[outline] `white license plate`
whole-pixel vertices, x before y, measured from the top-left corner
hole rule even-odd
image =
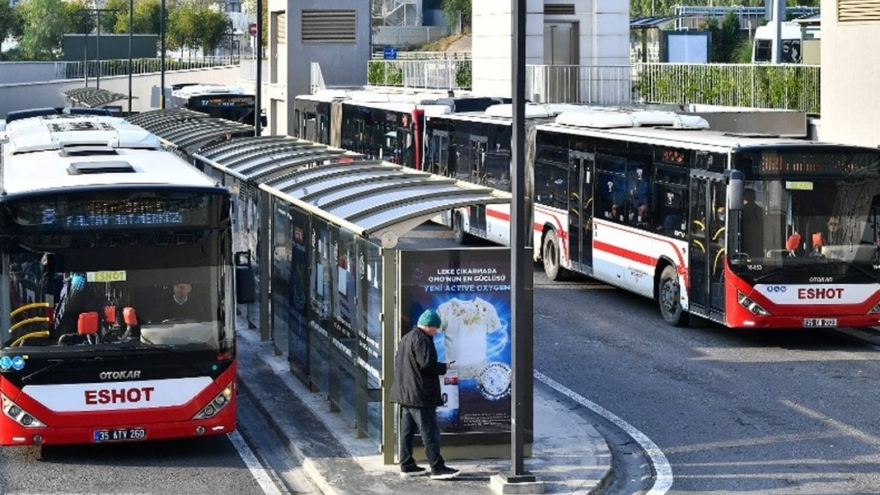
[[[119,429],[115,429],[95,430],[94,435],[94,442],[99,443],[106,442],[129,441],[135,441],[146,440],[146,428],[121,428]]]
[[[837,327],[837,318],[808,318],[803,320],[803,327]]]

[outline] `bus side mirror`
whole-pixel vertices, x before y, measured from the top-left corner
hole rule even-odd
[[[236,302],[239,304],[250,304],[256,302],[256,285],[255,274],[250,262],[250,252],[238,252],[234,254],[235,272],[235,280]]]
[[[743,208],[744,174],[740,171],[732,170],[729,175],[727,189],[728,211],[741,211]]]

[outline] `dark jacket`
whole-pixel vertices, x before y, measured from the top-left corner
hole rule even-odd
[[[395,372],[391,395],[391,401],[407,407],[435,407],[443,405],[440,388],[439,376],[444,375],[447,370],[447,364],[438,362],[437,352],[432,338],[416,327],[402,337],[399,343],[397,352],[395,356]]]

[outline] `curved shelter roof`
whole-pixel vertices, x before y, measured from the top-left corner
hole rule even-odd
[[[62,93],[68,100],[78,106],[93,108],[111,103],[128,98],[128,95],[113,92],[103,89],[86,87],[68,90]]]
[[[510,204],[510,194],[469,183],[420,171],[383,161],[365,159],[360,155],[295,138],[272,136],[262,136],[225,141],[196,152],[194,156],[217,169],[254,184],[263,190],[325,220],[365,237],[379,237],[385,247],[394,247],[399,237],[440,212],[459,207],[481,204]]]
[[[152,132],[169,145],[187,152],[193,157],[226,174],[253,185],[314,215],[363,237],[379,237],[384,247],[394,247],[399,237],[441,212],[464,206],[510,203],[510,194],[447,177],[439,176],[379,160],[367,159],[359,154],[313,142],[285,136],[253,136],[253,127],[182,109],[167,109],[142,113],[128,118],[131,122]],[[196,149],[192,143],[212,142]],[[243,127],[249,129],[248,133],[235,132]]]
[[[128,121],[155,134],[175,148],[183,150],[198,149],[210,143],[235,137],[251,136],[255,133],[253,126],[232,121],[213,117],[207,114],[186,109],[175,108],[151,111],[129,116]]]

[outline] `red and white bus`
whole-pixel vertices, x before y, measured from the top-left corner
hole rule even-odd
[[[230,200],[228,191],[175,155],[163,150],[157,137],[119,118],[75,115],[47,115],[9,121],[0,158],[0,278],[0,445],[36,445],[136,441],[231,433],[236,427],[236,366],[234,318],[236,299],[250,300],[247,269],[236,266],[231,248]],[[244,275],[235,286],[237,269]]]
[[[534,201],[533,215],[535,258],[542,261],[551,280],[570,272],[583,274],[656,300],[663,318],[672,325],[686,325],[693,314],[735,328],[867,327],[880,324],[880,221],[880,150],[786,138],[734,134],[708,130],[700,117],[657,112],[578,111],[560,113],[553,122],[537,124],[526,142],[527,192]],[[467,228],[473,208],[457,210]],[[495,221],[504,222],[503,212]]]
[[[453,112],[482,110],[503,100],[499,98],[464,96],[450,96],[435,92],[413,93],[399,93],[364,90],[351,91],[341,90],[327,90],[313,94],[296,96],[294,107],[294,125],[293,136],[359,153],[369,158],[380,159],[417,169],[421,168],[425,117],[447,114]]]

